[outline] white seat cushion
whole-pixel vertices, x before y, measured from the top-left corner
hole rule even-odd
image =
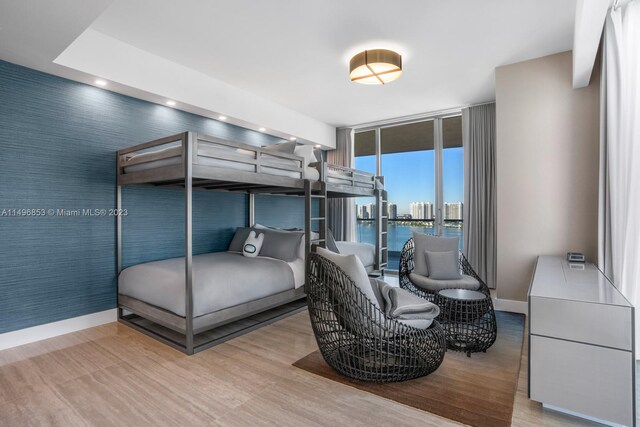
[[[459,279],[449,280],[437,280],[415,273],[410,273],[409,277],[412,283],[418,287],[431,292],[437,292],[444,289],[456,288],[459,289],[478,290],[480,287],[480,282],[472,276],[464,275]]]

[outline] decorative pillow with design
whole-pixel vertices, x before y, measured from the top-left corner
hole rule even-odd
[[[249,234],[246,240],[245,240],[242,253],[246,257],[254,258],[258,256],[262,247],[265,235],[262,233],[258,234],[252,230]]]

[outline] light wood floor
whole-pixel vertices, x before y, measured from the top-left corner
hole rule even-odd
[[[192,425],[248,426],[263,425],[292,426],[320,425],[381,426],[449,426],[457,423],[316,376],[291,366],[293,362],[317,349],[305,311],[193,356],[188,357],[122,325],[114,323],[0,352],[0,426],[42,425],[79,426],[165,426]],[[540,405],[529,401],[526,396],[526,350],[522,366],[513,420],[515,426],[587,425],[581,421],[559,414],[543,411]]]

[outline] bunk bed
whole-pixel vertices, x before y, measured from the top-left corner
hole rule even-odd
[[[289,261],[262,257],[248,258],[237,252],[226,252],[192,255],[192,192],[198,190],[242,192],[248,194],[249,208],[248,226],[255,226],[255,194],[277,194],[305,197],[305,228],[302,234],[301,252],[306,260],[314,245],[325,246],[327,231],[326,227],[327,197],[375,197],[378,210],[376,256],[376,269],[382,270],[386,265],[386,195],[381,177],[322,161],[306,164],[306,159],[296,155],[191,132],[186,132],[120,150],[116,154],[116,209],[122,210],[122,186],[178,187],[184,190],[185,228],[185,257],[140,264],[123,269],[122,239],[123,229],[121,216],[116,218],[118,297],[118,321],[189,354],[204,350],[221,341],[220,336],[209,332],[233,322],[303,299],[306,261]],[[237,276],[241,271],[254,271],[248,278]],[[261,283],[249,292],[252,280]],[[241,283],[232,287],[230,280]]]

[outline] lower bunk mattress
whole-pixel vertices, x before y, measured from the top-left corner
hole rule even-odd
[[[301,286],[304,279],[304,260],[298,260],[289,263],[281,260],[263,257],[250,258],[235,252],[218,252],[192,256],[193,315],[196,317],[263,298]],[[185,258],[181,257],[135,265],[125,269],[120,273],[118,285],[119,294],[125,295],[174,313],[180,316],[185,317]]]

